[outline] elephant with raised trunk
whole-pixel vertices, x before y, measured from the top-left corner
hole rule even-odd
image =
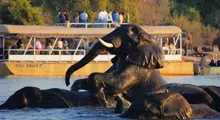
[[[70,84],[69,81],[71,74],[84,66],[90,62],[104,50],[105,50],[112,54],[117,55],[112,59],[113,64],[111,68],[104,73],[93,73],[88,76],[88,79],[84,79],[76,82],[72,88],[73,90],[76,85],[78,91],[81,86],[84,90],[85,88],[93,93],[97,96],[105,99],[103,91],[108,91],[107,94],[111,96],[121,93],[131,88],[140,84],[145,85],[145,88],[148,88],[150,90],[148,92],[156,89],[165,83],[160,74],[155,69],[163,68],[163,64],[162,51],[156,41],[151,40],[151,36],[138,26],[134,25],[122,25],[114,30],[114,31],[103,37],[99,39],[99,40],[89,52],[85,57],[78,62],[74,64],[68,69],[66,73],[65,80],[67,86]],[[159,79],[154,79],[152,76],[150,81],[149,78],[152,74],[158,76]],[[81,82],[84,85],[80,85]]]

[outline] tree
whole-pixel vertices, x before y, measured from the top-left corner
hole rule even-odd
[[[3,6],[2,10],[4,13],[8,13],[8,16],[1,16],[3,17],[7,17],[1,20],[3,20],[3,24],[6,23],[10,22],[10,24],[15,24],[32,25],[40,25],[44,24],[44,19],[41,15],[42,13],[41,9],[36,7],[32,7],[29,0],[11,0],[8,2],[10,3]]]
[[[90,0],[92,10],[95,11],[100,11],[100,9],[107,9],[107,8],[109,1],[110,0]]]
[[[137,5],[138,10],[138,12],[137,10],[139,17],[140,15],[140,20],[142,20],[145,25],[159,25],[163,23],[169,19],[170,9],[170,1],[168,0],[140,0],[139,3],[134,4],[136,7]]]
[[[199,11],[194,8],[187,6],[183,4],[178,4],[173,8],[171,10],[171,15],[174,16],[179,16],[177,17],[183,16],[187,17],[190,21],[200,21],[201,19]]]

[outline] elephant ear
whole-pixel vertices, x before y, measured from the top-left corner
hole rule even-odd
[[[140,39],[140,43],[137,45],[137,49],[133,51],[126,56],[126,60],[131,63],[141,66],[142,66],[148,69],[156,69],[163,68],[164,61],[162,56],[162,52],[161,49],[157,43],[152,41],[148,39],[147,41],[141,40]]]

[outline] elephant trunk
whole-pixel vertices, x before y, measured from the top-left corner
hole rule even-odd
[[[85,55],[81,60],[74,64],[70,67],[68,69],[65,76],[65,82],[67,86],[70,84],[69,80],[72,73],[76,71],[81,68],[87,64],[100,54],[100,52],[102,52],[104,48],[100,43],[101,42],[97,42],[94,46],[88,53],[88,54]]]

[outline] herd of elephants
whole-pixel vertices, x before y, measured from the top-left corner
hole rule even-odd
[[[26,107],[35,108],[35,107],[42,108],[68,108],[81,106],[113,108],[115,113],[121,113],[120,117],[136,119],[179,119],[202,118],[220,118],[220,87],[216,86],[198,86],[187,84],[167,83],[163,78],[158,70],[159,69],[164,67],[164,61],[162,55],[162,51],[157,42],[151,39],[151,36],[138,26],[134,25],[122,25],[114,30],[114,31],[99,39],[97,38],[99,40],[88,53],[79,61],[71,66],[67,71],[65,77],[65,82],[68,87],[70,79],[72,74],[90,62],[102,52],[107,51],[115,56],[112,60],[112,65],[105,73],[91,73],[87,78],[76,80],[71,87],[71,90],[67,90],[54,88],[43,90],[36,87],[27,86],[17,91],[6,100],[0,107],[0,109],[21,109]]]

